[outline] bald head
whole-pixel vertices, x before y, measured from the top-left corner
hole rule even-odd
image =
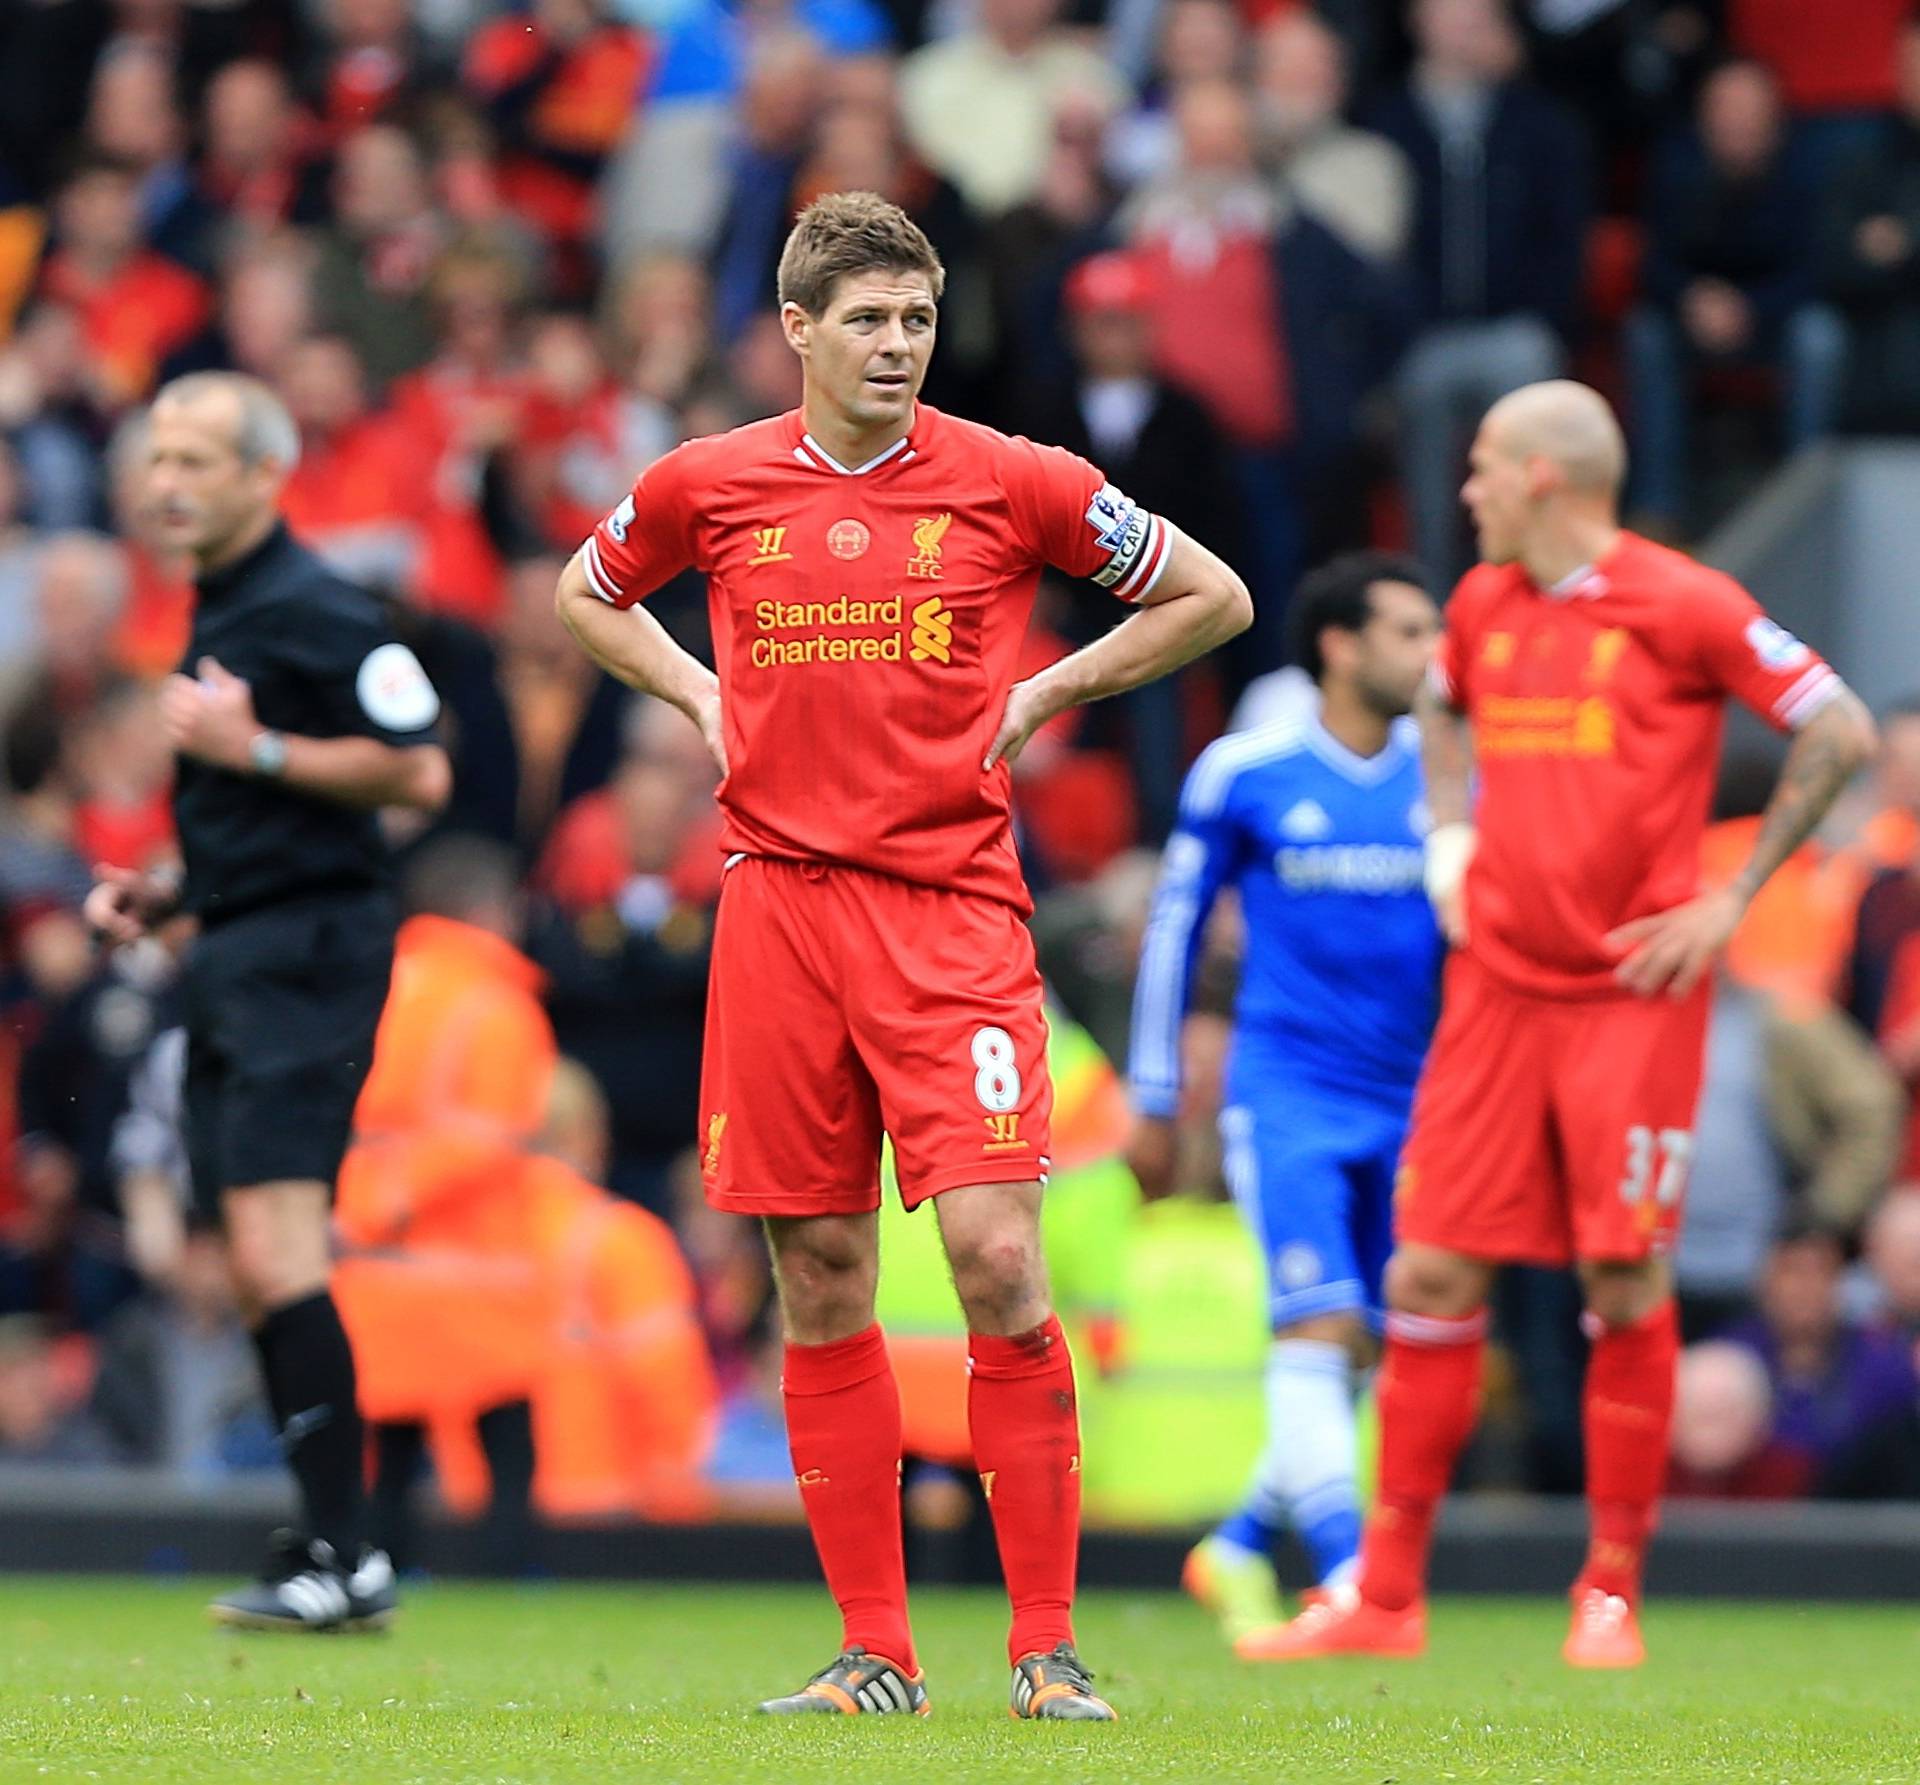
[[[1485,425],[1492,444],[1515,459],[1544,458],[1560,470],[1566,489],[1586,495],[1611,498],[1617,495],[1626,474],[1626,446],[1618,421],[1604,398],[1592,388],[1570,380],[1556,380],[1527,385],[1500,400],[1488,413]]]

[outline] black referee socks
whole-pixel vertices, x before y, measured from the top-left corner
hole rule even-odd
[[[269,1313],[255,1335],[271,1408],[287,1460],[298,1484],[306,1515],[306,1534],[329,1542],[348,1571],[358,1564],[363,1534],[363,1428],[357,1406],[355,1365],[349,1341],[330,1293],[323,1291]]]

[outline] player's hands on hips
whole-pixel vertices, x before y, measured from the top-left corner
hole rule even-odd
[[[1171,1119],[1138,1114],[1134,1120],[1125,1151],[1125,1160],[1139,1184],[1143,1196],[1148,1202],[1161,1199],[1174,1192],[1177,1155],[1177,1127]]]
[[[1677,999],[1689,994],[1731,939],[1746,909],[1746,900],[1731,886],[1707,893],[1685,904],[1619,926],[1606,939],[1624,957],[1614,971],[1619,983],[1640,996],[1654,996],[1664,990]]]
[[[724,735],[721,695],[716,680],[712,688],[694,700],[690,713],[723,779],[729,773],[729,766]]]
[[[173,885],[143,872],[103,865],[96,867],[97,881],[84,902],[83,916],[90,929],[114,945],[131,944],[146,935],[156,922],[173,908]]]
[[[160,694],[161,719],[174,751],[215,767],[244,772],[249,766],[252,741],[262,728],[255,715],[249,683],[229,672],[211,656],[199,659],[196,678],[178,674],[168,677]]]
[[[1034,734],[1061,710],[1039,678],[1035,677],[1015,684],[1009,692],[1000,725],[984,760],[983,768],[990,771],[1001,759],[1010,764],[1016,761]]]

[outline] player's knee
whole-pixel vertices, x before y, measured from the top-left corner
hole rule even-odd
[[[1387,1267],[1384,1286],[1389,1306],[1401,1312],[1439,1318],[1458,1318],[1476,1312],[1485,1302],[1488,1289],[1487,1273],[1470,1258],[1433,1249],[1408,1247],[1397,1251]]]
[[[971,1236],[948,1248],[957,1293],[975,1327],[1001,1331],[1024,1308],[1044,1302],[1046,1293],[1045,1271],[1037,1233],[1016,1229]]]
[[[1587,1310],[1591,1316],[1607,1327],[1631,1326],[1658,1308],[1672,1294],[1671,1273],[1664,1260],[1652,1259],[1637,1263],[1587,1263],[1579,1267]]]
[[[860,1331],[872,1323],[877,1276],[877,1255],[870,1236],[852,1224],[823,1221],[774,1232],[772,1251],[780,1304],[788,1337],[797,1344],[828,1343]]]

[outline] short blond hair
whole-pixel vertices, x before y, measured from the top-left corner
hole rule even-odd
[[[936,301],[944,291],[945,269],[926,235],[901,208],[872,192],[860,191],[824,195],[806,207],[794,224],[780,258],[777,280],[779,302],[796,304],[816,319],[825,313],[837,281],[844,275],[875,271],[924,273]]]

